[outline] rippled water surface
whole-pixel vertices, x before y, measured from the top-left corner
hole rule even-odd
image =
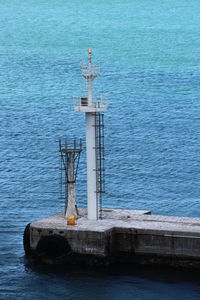
[[[0,1],[0,299],[196,299],[200,299],[199,274],[148,267],[89,269],[74,268],[66,270],[35,265],[25,260],[22,243],[22,234],[26,224],[63,209],[63,202],[59,200],[58,145],[58,137],[75,136],[85,138],[84,125],[84,116],[73,112],[72,95],[79,95],[81,91],[80,61],[87,59],[87,48],[92,47],[95,59],[102,63],[102,77],[96,81],[96,90],[106,92],[109,98],[109,109],[105,116],[106,180],[107,193],[104,198],[104,206],[148,209],[157,214],[193,216],[200,216],[200,89],[200,22],[199,1],[173,0],[160,1],[154,0],[95,1],[33,0]],[[86,205],[86,185],[85,142],[77,184],[77,197],[79,206]]]

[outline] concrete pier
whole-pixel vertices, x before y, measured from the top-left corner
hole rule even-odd
[[[29,249],[26,253],[47,262],[68,262],[72,263],[85,262],[93,264],[104,264],[124,262],[133,263],[167,264],[168,265],[190,267],[200,267],[200,218],[176,217],[169,216],[151,215],[149,211],[141,211],[114,209],[103,209],[103,219],[96,221],[87,219],[87,210],[82,208],[79,211],[80,216],[75,226],[67,226],[67,222],[64,217],[64,213],[59,213],[29,225]]]

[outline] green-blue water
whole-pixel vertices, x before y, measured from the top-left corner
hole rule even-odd
[[[74,136],[85,138],[84,125],[84,116],[73,112],[72,96],[81,94],[80,62],[88,59],[87,49],[91,46],[94,59],[102,63],[102,77],[96,80],[96,90],[106,92],[109,98],[109,109],[105,117],[106,177],[107,192],[104,198],[104,206],[149,209],[156,214],[169,214],[191,216],[200,216],[200,83],[200,14],[199,1],[175,1],[128,0],[108,1],[26,0],[0,0],[0,6],[0,265],[0,299],[196,299],[200,299],[199,274],[195,273],[142,267],[97,270],[87,269],[62,270],[33,265],[25,260],[22,245],[22,234],[26,224],[63,209],[64,203],[58,200],[59,192],[58,177],[58,138],[66,135],[70,138]],[[85,143],[77,184],[77,197],[79,206],[86,205],[86,184]]]

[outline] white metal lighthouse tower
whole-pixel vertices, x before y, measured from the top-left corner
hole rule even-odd
[[[93,96],[93,81],[96,77],[100,76],[100,65],[96,63],[92,62],[91,55],[91,49],[89,49],[89,63],[83,63],[81,67],[81,73],[85,81],[85,83],[87,94],[85,97],[74,98],[74,107],[75,111],[81,112],[85,112],[86,120],[86,140],[87,162],[87,186],[88,208],[88,219],[93,220],[97,220],[99,216],[99,205],[100,207],[100,215],[101,217],[102,201],[102,194],[105,190],[104,169],[104,135],[103,112],[107,111],[108,104],[106,98],[102,96],[96,97]]]

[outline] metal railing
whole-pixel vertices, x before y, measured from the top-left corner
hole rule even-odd
[[[101,95],[94,98],[92,104],[88,104],[88,98],[86,97],[73,97],[73,104],[76,109],[80,109],[78,108],[83,107],[98,108],[105,108],[105,110],[108,106],[108,97],[104,95]]]
[[[82,63],[81,66],[81,73],[83,77],[87,78],[91,76],[95,78],[96,77],[100,75],[100,64],[96,63],[92,63],[90,64],[86,63]]]

